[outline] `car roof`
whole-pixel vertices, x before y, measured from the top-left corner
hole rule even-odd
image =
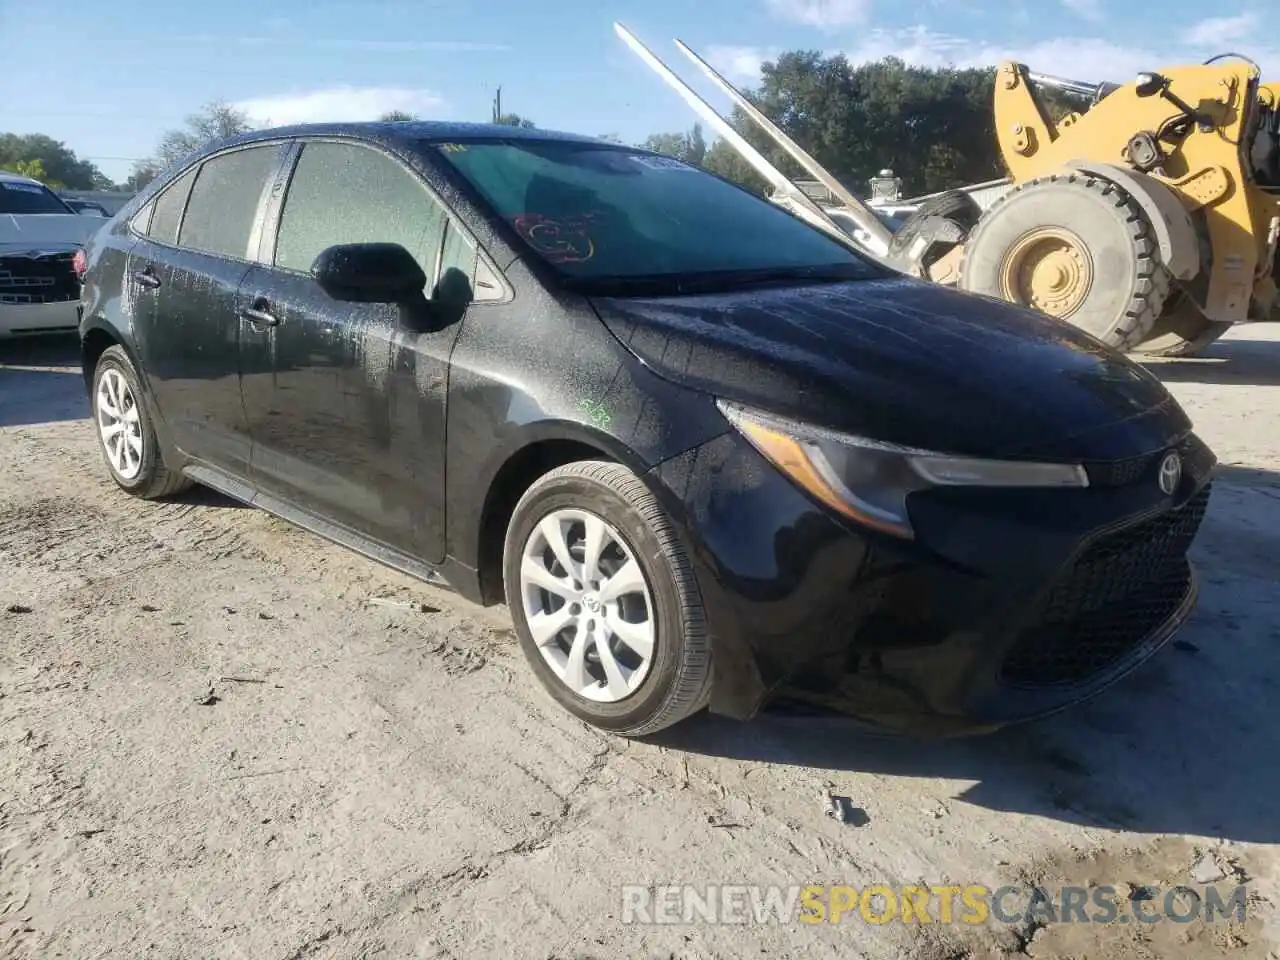
[[[502,124],[431,121],[370,121],[366,122],[333,122],[300,124],[255,130],[224,139],[211,146],[221,150],[229,146],[285,137],[319,136],[348,137],[379,139],[413,139],[446,142],[464,142],[496,139],[543,141],[565,141],[591,143],[610,143],[598,138],[564,132],[516,127]]]
[[[38,180],[4,170],[0,170],[0,181],[12,182],[43,186]]]

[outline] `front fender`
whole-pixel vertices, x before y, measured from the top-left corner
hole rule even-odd
[[[1143,173],[1112,164],[1076,160],[1068,164],[1071,168],[1114,183],[1132,197],[1141,207],[1155,234],[1162,264],[1179,280],[1191,280],[1201,271],[1200,244],[1191,215],[1175,193],[1161,182]]]

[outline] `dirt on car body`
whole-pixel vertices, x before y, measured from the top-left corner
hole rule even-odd
[[[1197,612],[1177,641],[1121,685],[1053,719],[979,738],[941,741],[874,737],[839,719],[781,714],[742,724],[709,715],[640,742],[606,736],[568,715],[531,685],[502,608],[483,610],[396,574],[269,516],[201,490],[147,505],[121,497],[102,470],[72,345],[7,344],[0,353],[0,856],[0,957],[311,957],[808,957],[1265,958],[1280,950],[1277,790],[1275,699],[1280,653],[1274,563],[1280,540],[1280,336],[1234,333],[1210,351],[1212,362],[1151,366],[1164,375],[1222,460],[1212,505],[1193,552],[1204,586]],[[1045,888],[1061,912],[1063,891],[1115,887],[1119,912],[1114,922],[1017,921],[873,923],[856,907],[839,923],[626,922],[626,891],[682,886],[757,889]],[[1123,922],[1137,910],[1192,909],[1184,887],[1229,898],[1238,884],[1246,888],[1246,916]]]

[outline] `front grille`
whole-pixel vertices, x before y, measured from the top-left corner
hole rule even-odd
[[[80,295],[80,284],[73,267],[73,253],[67,252],[35,257],[0,257],[0,304],[20,305],[58,303],[77,300]]]
[[[1091,487],[1109,487],[1122,486],[1137,482],[1154,469],[1158,454],[1149,454],[1120,461],[1086,464],[1086,471]]]
[[[1185,468],[1198,479],[1202,471],[1213,465],[1206,461],[1206,456],[1211,459],[1212,455],[1202,440],[1190,433],[1184,440],[1172,448],[1123,460],[1106,462],[1088,462],[1084,464],[1091,487],[1118,487],[1149,480],[1154,485],[1160,460],[1171,450],[1176,450],[1183,459]]]
[[[1011,685],[1038,687],[1082,682],[1118,662],[1173,615],[1187,594],[1191,574],[1186,555],[1206,512],[1210,491],[1208,485],[1181,508],[1102,537],[1086,547],[1037,606],[1003,661],[1000,678]]]

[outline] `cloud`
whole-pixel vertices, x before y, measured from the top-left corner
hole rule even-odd
[[[1124,80],[1140,70],[1156,68],[1171,61],[1141,46],[1117,44],[1096,38],[1059,38],[1031,44],[1001,44],[982,43],[966,37],[938,32],[922,25],[900,30],[874,29],[863,32],[856,43],[841,50],[827,50],[828,54],[843,53],[853,65],[896,57],[911,65],[930,67],[988,67],[1008,59],[1025,63],[1038,72],[1072,77],[1084,80]],[[739,81],[749,86],[759,82],[761,63],[775,59],[779,51],[764,48],[722,47],[720,61],[709,56],[713,63],[726,69],[733,67]]]
[[[255,123],[277,125],[312,122],[372,120],[390,111],[402,111],[422,115],[440,115],[448,108],[445,99],[431,90],[393,87],[336,87],[325,89],[248,99],[233,104]]]
[[[1187,44],[1208,47],[1220,47],[1248,37],[1260,26],[1260,19],[1256,13],[1248,12],[1237,16],[1203,19],[1183,33],[1183,39]]]
[[[1099,22],[1104,19],[1100,0],[1060,0],[1063,6],[1084,19],[1095,22]]]
[[[229,36],[202,34],[167,38],[163,43],[181,45],[235,45],[259,47],[266,46],[290,46],[326,50],[354,50],[389,53],[438,52],[503,52],[512,49],[508,44],[457,40],[386,40],[347,38],[315,38],[302,35],[268,34]]]
[[[781,19],[829,31],[860,23],[867,17],[872,0],[766,0],[766,6],[773,15]]]
[[[755,83],[759,80],[763,63],[777,58],[782,53],[781,49],[716,45],[709,48],[704,58],[729,80],[735,83]]]
[[[877,61],[894,56],[913,66],[967,68],[992,66],[1008,59],[1023,63],[1036,72],[1090,81],[1125,82],[1141,71],[1201,62],[1208,52],[1218,53],[1233,46],[1259,63],[1264,79],[1280,73],[1280,41],[1240,42],[1257,36],[1260,19],[1252,14],[1204,20],[1183,33],[1182,42],[1157,48],[1109,41],[1096,37],[1060,37],[1033,43],[993,43],[941,32],[922,25],[901,29],[868,29],[857,32],[857,39],[848,46],[826,48],[826,55],[844,54],[853,64]],[[760,83],[762,63],[775,60],[782,51],[777,47],[711,46],[706,58],[741,86],[751,87]]]

